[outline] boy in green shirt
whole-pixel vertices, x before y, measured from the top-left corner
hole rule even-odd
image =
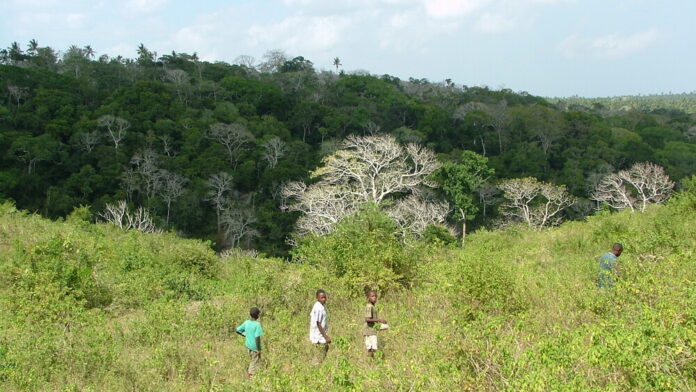
[[[378,350],[378,344],[377,333],[375,327],[375,323],[387,324],[387,321],[379,318],[378,312],[375,306],[377,299],[377,295],[376,290],[368,290],[366,294],[368,302],[365,307],[364,312],[365,325],[364,326],[363,333],[368,357],[374,357],[374,352]]]
[[[617,258],[623,253],[623,246],[619,243],[614,243],[611,251],[601,256],[599,262],[599,272],[598,287],[603,288],[612,288],[614,285],[614,279],[618,272]]]
[[[257,321],[260,315],[260,309],[256,307],[251,307],[250,312],[251,320],[244,321],[236,330],[237,334],[245,337],[245,345],[248,350],[250,361],[247,373],[248,377],[252,377],[256,372],[260,366],[261,352],[261,338],[264,334],[261,324]]]

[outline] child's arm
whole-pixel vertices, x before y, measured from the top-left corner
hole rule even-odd
[[[386,320],[373,317],[371,316],[376,313],[374,313],[374,308],[372,311],[368,311],[364,314],[366,314],[365,321],[368,322],[387,323],[387,321]]]
[[[235,332],[239,335],[244,337],[245,335],[245,329],[244,324],[243,324],[236,328]]]
[[[261,352],[262,348],[261,343],[261,336],[257,336],[256,339],[256,345],[258,349],[258,352]]]
[[[331,340],[326,333],[324,329],[319,321],[317,321],[316,324],[321,334],[324,338],[326,342],[327,343],[331,343]]]
[[[372,322],[383,323],[383,324],[388,322],[385,319],[371,318],[366,317],[365,320],[367,322]]]

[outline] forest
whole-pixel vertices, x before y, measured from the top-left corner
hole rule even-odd
[[[360,71],[345,73],[337,57],[332,70],[316,70],[310,60],[272,49],[260,60],[241,55],[233,63],[201,61],[195,53],[157,54],[140,44],[135,58],[97,56],[90,46],[57,50],[32,41],[25,47],[15,42],[0,53],[0,141],[0,199],[11,200],[18,207],[52,219],[63,218],[80,206],[87,206],[96,220],[123,220],[141,214],[152,229],[176,232],[179,236],[209,240],[215,249],[247,248],[272,256],[287,256],[308,206],[306,198],[289,205],[287,200],[300,197],[289,188],[312,190],[312,184],[326,183],[330,160],[342,154],[348,140],[389,140],[398,145],[418,145],[431,154],[432,170],[422,174],[422,183],[429,183],[427,199],[442,207],[432,221],[447,228],[427,231],[423,222],[415,232],[448,241],[465,231],[505,226],[512,218],[540,227],[583,218],[606,206],[621,207],[598,195],[598,188],[609,175],[634,170],[636,164],[651,163],[669,189],[680,189],[679,181],[693,174],[696,161],[696,120],[689,110],[657,108],[617,107],[550,100],[527,93],[411,78],[407,80]],[[564,193],[553,216],[536,219],[510,212],[512,190],[527,185]],[[404,185],[393,190],[385,205],[416,192]],[[403,159],[413,163],[414,155],[408,151]]]

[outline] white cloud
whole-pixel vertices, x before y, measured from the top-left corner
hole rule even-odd
[[[426,11],[428,15],[434,18],[454,18],[469,14],[482,8],[490,2],[490,0],[423,0]]]
[[[319,17],[292,16],[284,19],[278,23],[267,25],[255,25],[249,28],[247,34],[251,46],[276,47],[295,52],[314,52],[326,50],[338,44],[345,29],[351,25],[351,19],[344,17],[337,16]]]
[[[168,0],[129,0],[126,4],[126,8],[131,11],[137,13],[150,13],[154,11],[158,10],[167,4]]]
[[[485,33],[501,33],[514,30],[518,25],[517,19],[503,14],[484,12],[475,24],[475,29],[480,32]]]
[[[381,26],[374,36],[378,38],[378,44],[380,48],[395,52],[416,52],[422,54],[429,52],[430,45],[433,39],[446,35],[450,35],[459,28],[460,21],[433,20],[429,18],[422,13],[412,9],[407,12],[402,12],[389,16],[385,21],[381,22]]]
[[[557,48],[563,55],[569,58],[585,57],[606,58],[621,58],[636,52],[642,51],[658,42],[659,38],[658,32],[654,29],[644,31],[628,35],[614,34],[610,34],[593,38],[582,37],[578,35],[573,35],[567,38],[560,43]]]
[[[69,13],[71,14],[67,14],[65,18],[70,27],[80,27],[87,18],[87,15],[83,13]]]

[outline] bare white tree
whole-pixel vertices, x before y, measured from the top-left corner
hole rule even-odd
[[[175,150],[174,151],[173,141],[171,137],[167,135],[164,135],[159,137],[159,138],[162,143],[163,150],[166,155],[170,157],[172,156],[176,156],[177,154]]]
[[[263,144],[264,151],[263,154],[263,158],[267,161],[270,168],[275,168],[280,158],[282,158],[287,150],[285,142],[278,137],[274,137],[270,139],[270,140]]]
[[[441,202],[427,202],[413,195],[409,196],[396,202],[392,207],[387,209],[387,213],[394,219],[401,230],[405,233],[412,233],[419,235],[424,232],[427,227],[432,224],[444,224],[450,211],[450,207],[447,203]]]
[[[253,56],[247,55],[240,55],[235,58],[234,63],[245,67],[249,69],[255,69],[256,60]]]
[[[470,113],[474,111],[485,111],[487,107],[484,103],[471,101],[464,104],[458,106],[454,111],[451,117],[456,120],[462,120]]]
[[[296,231],[298,235],[303,236],[309,234],[325,235],[331,233],[336,225],[342,218],[355,212],[360,204],[356,198],[346,194],[345,189],[339,186],[332,185],[316,186],[308,186],[303,182],[289,182],[283,186],[281,193],[283,198],[281,208],[286,211],[298,211],[303,214],[296,223]]]
[[[373,202],[379,205],[386,197],[399,193],[410,193],[420,185],[433,186],[437,185],[427,177],[439,167],[434,154],[431,150],[414,144],[408,144],[405,148],[398,143],[395,138],[389,135],[360,137],[356,136],[349,136],[344,142],[341,149],[323,159],[324,166],[318,169],[311,176],[315,178],[320,177],[321,183],[340,186],[344,187],[348,193],[352,195],[362,202]]]
[[[166,79],[173,83],[175,87],[179,101],[185,104],[188,104],[189,89],[190,85],[189,80],[189,75],[185,71],[178,69],[173,69],[171,70],[166,70],[165,75]]]
[[[141,190],[141,186],[140,175],[136,171],[131,168],[126,168],[120,177],[121,181],[121,184],[126,192],[126,194],[128,201],[132,201],[133,193]]]
[[[607,175],[595,188],[591,196],[593,200],[606,203],[613,208],[644,212],[648,205],[652,203],[661,203],[668,199],[675,185],[669,178],[661,166],[648,162],[634,164],[631,168]]]
[[[366,135],[374,136],[380,133],[381,129],[381,127],[369,119],[364,125],[363,123],[363,128],[365,132]]]
[[[159,174],[160,176],[162,185],[159,190],[159,193],[167,206],[166,224],[169,224],[171,205],[174,201],[182,196],[185,192],[184,186],[189,180],[178,174],[161,169]]]
[[[126,230],[133,229],[148,233],[159,233],[162,231],[157,228],[148,211],[140,207],[135,211],[130,211],[127,205],[126,201],[122,200],[115,204],[107,203],[104,211],[99,213],[99,216],[107,222],[114,224],[120,228]]]
[[[501,100],[498,104],[492,105],[485,105],[483,109],[489,116],[490,120],[489,124],[495,131],[498,137],[499,149],[499,153],[503,153],[503,135],[506,131],[510,121],[508,106],[506,100]]]
[[[154,198],[162,186],[162,173],[157,164],[157,154],[154,150],[147,148],[134,154],[131,160],[134,170],[140,177],[140,179],[144,186],[144,189],[148,198]]]
[[[504,202],[501,206],[501,213],[506,217],[509,223],[522,222],[532,228],[539,229],[543,227],[560,223],[560,212],[575,202],[575,198],[567,193],[565,187],[546,183],[528,177],[528,178],[506,180],[499,185],[503,193]]]
[[[230,124],[217,123],[211,125],[208,133],[208,137],[218,142],[225,148],[230,162],[235,171],[239,160],[239,152],[246,148],[254,139],[253,135],[247,129],[243,124],[236,123]]]
[[[420,189],[425,186],[436,186],[428,177],[438,166],[433,152],[425,148],[412,144],[402,147],[391,135],[379,136],[350,136],[344,142],[341,149],[323,159],[324,166],[312,173],[312,177],[320,181],[308,186],[302,182],[292,182],[285,185],[282,192],[284,209],[303,213],[297,224],[296,231],[301,235],[312,233],[322,235],[330,233],[334,227],[342,218],[355,212],[360,205],[371,202],[380,205],[387,200],[392,201],[408,195],[418,195]]]
[[[270,73],[277,72],[280,68],[288,59],[287,55],[283,51],[278,49],[274,49],[266,52],[263,56],[264,61],[258,66],[259,70],[266,73]]]
[[[130,122],[122,118],[111,115],[102,115],[97,121],[98,126],[106,128],[108,134],[113,142],[116,149],[118,149],[122,140],[125,137],[127,129],[131,126]]]
[[[229,194],[233,188],[233,177],[225,172],[220,172],[212,175],[206,182],[209,189],[206,195],[206,200],[210,201],[216,209],[217,225],[218,232],[221,232],[221,213],[225,210],[230,198]]]
[[[233,248],[240,246],[242,240],[245,239],[250,240],[259,236],[259,232],[252,226],[257,220],[254,211],[248,206],[239,206],[239,208],[225,210],[222,216],[222,225],[224,229],[225,238],[229,246]]]
[[[75,136],[74,142],[83,150],[88,153],[91,153],[94,148],[100,140],[100,134],[96,130],[91,132],[84,132],[79,134]]]
[[[18,108],[21,102],[21,101],[25,99],[29,94],[29,88],[25,87],[19,87],[15,85],[8,85],[7,87],[10,97],[15,100],[17,106]]]

